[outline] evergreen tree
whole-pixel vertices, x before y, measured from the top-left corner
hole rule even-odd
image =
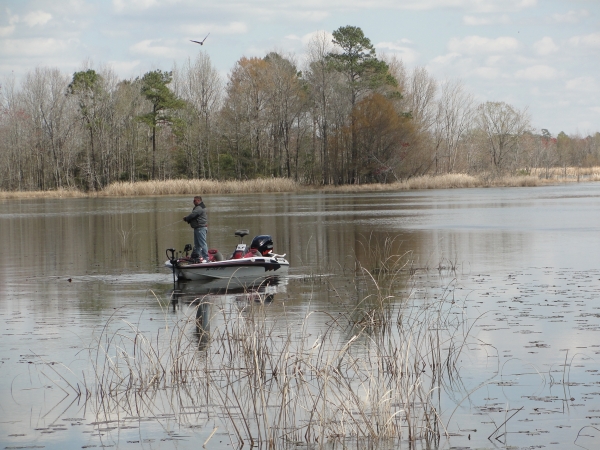
[[[345,75],[350,93],[351,112],[350,116],[351,124],[351,160],[349,178],[350,183],[358,183],[357,176],[358,150],[354,116],[353,112],[361,94],[365,91],[377,89],[385,85],[396,86],[397,82],[389,72],[387,63],[376,58],[375,49],[360,27],[349,26],[339,28],[333,32],[333,43],[342,49],[341,53],[332,52],[328,55],[333,69]]]
[[[147,73],[141,78],[141,93],[152,105],[152,111],[138,116],[139,120],[152,129],[152,169],[151,176],[154,180],[156,172],[156,130],[159,125],[176,125],[179,121],[170,112],[181,109],[185,106],[185,102],[174,94],[167,86],[172,81],[172,73],[159,70],[155,70]]]

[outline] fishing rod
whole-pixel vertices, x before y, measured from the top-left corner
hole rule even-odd
[[[180,220],[178,220],[174,222],[158,228],[154,231],[162,230],[161,229],[172,226],[180,222]]]

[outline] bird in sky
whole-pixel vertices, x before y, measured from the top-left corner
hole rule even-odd
[[[191,40],[189,41],[202,45],[204,44],[204,42],[210,33],[206,34],[208,35],[201,41]]]

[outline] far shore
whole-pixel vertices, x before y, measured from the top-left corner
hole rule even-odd
[[[116,197],[148,196],[230,194],[305,192],[350,193],[354,192],[468,188],[487,187],[528,187],[577,182],[600,181],[600,166],[590,168],[554,168],[547,171],[543,169],[533,169],[522,175],[493,177],[488,174],[476,176],[464,174],[425,175],[394,183],[332,186],[305,185],[286,178],[275,178],[240,181],[220,181],[204,179],[126,182],[114,183],[99,191],[87,192],[75,189],[63,189],[43,191],[0,191],[0,199],[53,198]]]

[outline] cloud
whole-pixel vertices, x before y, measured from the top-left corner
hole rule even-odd
[[[556,45],[551,37],[546,36],[541,39],[533,44],[534,50],[540,55],[548,55],[555,52],[559,50],[559,47]]]
[[[597,92],[598,90],[598,86],[595,79],[590,76],[583,76],[585,77],[580,77],[569,80],[566,83],[566,89],[571,91],[584,92],[584,93]]]
[[[116,72],[120,74],[124,74],[133,75],[133,72],[140,67],[140,60],[128,60],[126,61],[109,61],[108,66],[112,68]]]
[[[178,48],[175,47],[175,42],[171,41],[164,45],[162,44],[162,40],[144,40],[134,44],[129,48],[132,53],[155,57],[166,58],[172,59],[173,58],[185,56],[184,52]]]
[[[126,10],[133,10],[138,11],[148,9],[157,6],[162,3],[157,0],[114,0],[112,1],[114,9],[118,12],[122,12]]]
[[[382,2],[389,5],[389,7],[396,7],[400,9],[423,10],[428,10],[446,8],[461,8],[476,12],[482,12],[486,13],[493,12],[518,11],[536,6],[538,0],[417,0],[407,1],[405,0],[400,2],[396,1],[390,1]],[[369,0],[357,2],[366,6],[370,3]]]
[[[50,54],[54,54],[69,48],[69,43],[64,40],[59,40],[52,38],[34,38],[32,39],[10,39],[0,40],[0,54],[4,56],[47,56]]]
[[[474,16],[463,16],[463,24],[470,26],[477,26],[497,24],[511,24],[510,16],[504,14],[500,16],[485,17],[479,16],[480,17]]]
[[[579,22],[590,15],[587,10],[573,11],[571,10],[564,14],[556,13],[551,15],[551,22],[556,23],[560,23],[573,24]]]
[[[461,58],[461,54],[456,52],[452,52],[445,55],[442,55],[434,58],[431,62],[435,64],[443,65],[447,65],[451,64],[455,61],[459,60]]]
[[[283,38],[288,39],[294,41],[301,41],[302,38],[296,35],[292,34],[290,35],[283,36],[285,37]]]
[[[327,11],[309,10],[311,11],[298,11],[288,12],[288,16],[292,19],[298,22],[300,21],[319,22],[324,20],[330,16],[330,13]]]
[[[230,23],[222,25],[206,23],[194,25],[182,25],[181,30],[186,34],[197,37],[199,36],[203,37],[207,34],[210,33],[214,35],[229,35],[244,34],[248,32],[248,26],[243,22],[230,22]]]
[[[400,45],[404,43],[402,40],[399,42],[384,42],[378,43],[374,45],[379,52],[386,52],[384,53],[395,55],[405,63],[412,64],[416,63],[418,57],[418,53],[413,49],[405,45]]]
[[[7,11],[8,16],[9,20],[8,21],[9,25],[8,26],[0,27],[0,37],[5,37],[11,35],[14,31],[16,27],[16,25],[19,21],[19,16],[17,15],[10,15],[10,11]]]
[[[52,19],[52,14],[39,10],[28,13],[28,14],[24,16],[24,22],[30,27],[38,25],[43,25]]]
[[[522,70],[518,70],[515,75],[518,79],[534,80],[533,81],[541,80],[545,80],[552,79],[556,77],[557,73],[556,69],[546,65],[535,65]]]
[[[569,39],[569,43],[575,47],[596,48],[600,48],[600,32],[597,32],[586,35],[579,36],[575,36]]]
[[[498,68],[488,67],[478,67],[473,72],[476,76],[487,79],[494,79],[499,77],[500,73],[499,69]]]
[[[227,5],[233,11],[239,12],[242,8],[246,11],[251,11],[259,13],[263,16],[276,12],[279,18],[282,14],[300,14],[304,11],[309,14],[314,14],[315,18],[321,16],[326,10],[328,15],[333,15],[337,12],[357,11],[364,10],[372,11],[378,9],[424,11],[446,9],[463,9],[472,13],[495,13],[516,12],[536,6],[538,0],[400,0],[329,0],[326,4],[321,0],[289,0],[285,2],[273,0],[250,0],[246,2],[233,2]],[[160,0],[179,4],[184,3],[188,5],[198,4],[197,0]],[[126,0],[113,0],[113,3],[124,3]]]
[[[304,46],[309,45],[313,40],[317,40],[329,46],[333,47],[332,40],[333,42],[333,34],[329,31],[321,30],[317,30],[303,35],[300,39]]]
[[[500,37],[493,39],[477,36],[469,36],[462,39],[454,38],[449,41],[448,45],[449,51],[464,54],[475,54],[498,53],[503,53],[517,50],[520,46],[519,41],[511,37]]]
[[[4,27],[0,27],[0,37],[5,37],[10,35],[14,32],[15,28],[15,25],[11,25]]]

